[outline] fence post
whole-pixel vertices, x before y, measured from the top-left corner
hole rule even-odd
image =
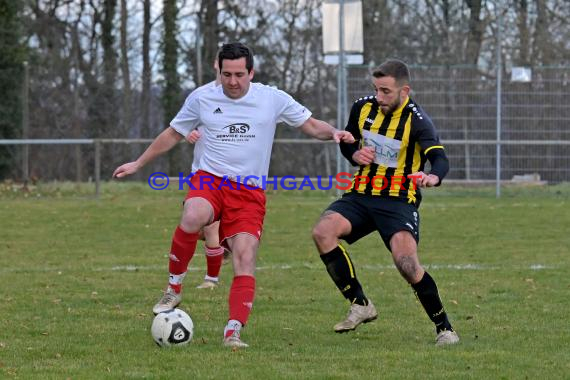
[[[470,146],[469,144],[465,144],[464,149],[465,149],[464,153],[465,165],[465,179],[468,181],[472,180],[471,179],[471,171],[470,150]],[[469,138],[468,131],[467,121],[466,118],[463,118],[463,139],[467,142]]]
[[[502,67],[501,54],[502,47],[501,43],[502,15],[503,9],[499,9],[497,12],[497,38],[496,57],[497,61],[496,86],[496,135],[497,142],[496,147],[496,198],[500,198],[501,194],[501,126],[502,88],[501,89],[502,82]]]
[[[22,91],[22,139],[29,139],[29,66],[27,61],[23,61],[24,75],[24,81]],[[29,144],[23,145],[22,169],[23,181],[25,185],[29,180]]]
[[[96,188],[95,189],[95,193],[96,197],[99,197],[100,193],[100,189],[101,155],[101,142],[99,139],[95,139],[94,143],[95,145],[95,183]]]

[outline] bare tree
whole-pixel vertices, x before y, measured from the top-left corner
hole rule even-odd
[[[143,66],[142,71],[141,110],[142,116],[141,137],[149,138],[150,136],[149,118],[150,114],[151,69],[150,62],[150,51],[151,11],[151,0],[143,0],[143,25],[142,58]]]
[[[480,53],[483,35],[483,22],[481,19],[481,0],[465,0],[470,10],[469,24],[467,41],[467,45],[465,57],[465,62],[469,64],[477,64]]]
[[[515,9],[517,13],[516,22],[518,30],[519,40],[520,41],[518,49],[518,63],[522,65],[530,65],[530,33],[529,29],[528,8],[528,0],[518,0],[515,2],[516,6]]]
[[[104,111],[100,113],[102,125],[100,125],[101,131],[103,136],[116,135],[117,113],[117,109],[115,100],[116,96],[115,88],[117,71],[117,56],[115,43],[114,26],[115,15],[116,13],[117,0],[104,0],[103,7],[103,18],[101,24],[101,44],[103,52],[103,60],[102,64],[103,70],[103,86],[100,95],[106,106]]]
[[[127,40],[127,21],[128,19],[127,0],[121,0],[120,44],[121,58],[121,70],[123,82],[123,128],[122,127],[123,137],[127,136],[129,130],[132,126],[132,122],[131,118],[132,112],[131,99],[132,97],[131,92],[131,84],[129,62]]]
[[[21,95],[23,79],[23,62],[25,58],[24,49],[21,45],[22,29],[19,18],[21,10],[21,3],[8,0],[0,0],[0,78],[0,92],[2,96],[0,111],[0,139],[9,138],[19,138],[21,129],[21,118],[22,112]],[[0,146],[0,179],[9,176],[14,158],[10,147]]]
[[[218,0],[202,0],[199,21],[201,24],[200,29],[202,33],[203,42],[201,47],[202,49],[202,58],[201,67],[203,68],[202,73],[202,78],[198,78],[198,75],[196,75],[198,85],[208,82],[215,79],[215,76],[211,68],[214,61],[218,46],[219,41],[218,8]]]
[[[164,25],[163,44],[163,62],[164,86],[162,97],[163,110],[165,122],[173,118],[180,107],[180,96],[181,94],[179,76],[177,71],[178,63],[178,42],[176,37],[177,31],[177,20],[178,12],[176,0],[164,0],[163,7],[163,21]],[[169,153],[169,163],[170,169],[173,173],[180,165],[178,151],[174,150]]]

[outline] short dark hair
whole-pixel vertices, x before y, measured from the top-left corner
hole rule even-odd
[[[374,70],[372,74],[375,78],[379,78],[387,76],[395,78],[396,82],[401,85],[408,84],[410,83],[410,73],[407,64],[402,61],[395,59],[389,59],[383,63]]]
[[[254,62],[253,53],[251,49],[243,43],[237,42],[233,42],[231,43],[223,44],[219,51],[218,56],[218,62],[220,73],[222,69],[222,61],[225,59],[233,60],[238,59],[244,57],[246,58],[246,68],[249,74],[253,68]]]

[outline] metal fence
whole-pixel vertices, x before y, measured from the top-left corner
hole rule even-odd
[[[554,183],[570,180],[570,108],[564,103],[570,92],[570,67],[534,68],[531,83],[512,83],[506,71],[501,84],[501,135],[497,137],[497,79],[483,74],[474,67],[458,66],[411,67],[413,97],[432,118],[446,147],[451,165],[449,179],[473,181],[490,181],[496,179],[497,143],[501,145],[501,180],[510,180],[516,175],[535,174],[534,178]],[[11,140],[0,140],[1,148],[7,149],[13,163],[12,177],[18,179],[30,176],[44,181],[57,180],[83,181],[110,178],[113,169],[122,163],[135,159],[152,140],[146,139],[91,139],[59,140],[65,137],[81,137],[63,134],[65,120],[51,126],[51,120],[39,120],[31,116],[28,137],[37,141],[31,145]],[[279,138],[274,146],[269,175],[317,176],[334,174],[337,149],[333,144]],[[143,180],[146,175],[155,171],[163,171],[176,177],[179,170],[189,170],[192,157],[192,146],[180,143],[174,150],[181,165],[173,166],[169,157],[160,158],[134,179]],[[348,101],[373,94],[368,67],[353,67],[348,68]],[[321,117],[316,104],[305,104]],[[41,98],[32,93],[37,89],[30,85],[31,100]],[[40,138],[55,139],[59,141],[36,140]],[[31,115],[40,103],[31,108]]]
[[[501,134],[497,137],[497,79],[480,72],[477,68],[466,66],[411,66],[413,97],[432,118],[445,145],[451,162],[450,178],[469,180],[495,180],[497,152],[495,141],[501,140],[501,180],[510,180],[516,175],[537,173],[543,180],[551,182],[570,181],[570,109],[564,101],[570,93],[570,67],[541,67],[532,69],[532,80],[528,83],[511,82],[509,72],[504,72],[501,84]],[[352,67],[349,71],[349,92],[354,99],[362,95],[362,89],[370,85],[369,67]],[[464,145],[458,140],[466,140]]]

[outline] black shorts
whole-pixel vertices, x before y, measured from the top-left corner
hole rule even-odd
[[[391,251],[389,242],[392,236],[399,231],[409,231],[414,237],[417,243],[419,243],[419,234],[420,218],[416,206],[407,203],[403,200],[362,194],[358,193],[347,193],[340,199],[332,203],[327,209],[338,213],[345,217],[352,225],[352,231],[347,235],[340,238],[351,244],[374,231],[378,231],[386,247]]]

